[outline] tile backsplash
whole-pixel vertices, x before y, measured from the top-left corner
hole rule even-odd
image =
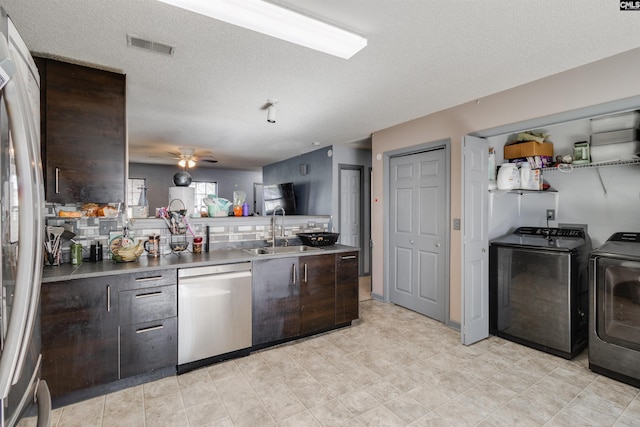
[[[150,235],[159,235],[161,254],[170,254],[171,233],[163,220],[155,218],[134,218],[127,221],[121,216],[116,218],[91,217],[69,218],[56,216],[56,210],[60,205],[47,204],[45,218],[48,226],[60,226],[75,234],[74,241],[83,245],[83,258],[88,259],[90,245],[100,243],[104,246],[103,259],[110,259],[109,245],[110,239],[117,235],[121,235],[127,222],[130,235],[135,241],[147,240]],[[272,239],[271,217],[253,216],[245,217],[188,218],[188,223],[195,236],[202,236],[205,243],[208,226],[210,250],[216,250],[264,246]],[[279,216],[275,217],[277,244],[282,246],[286,242],[291,245],[300,244],[296,234],[302,232],[318,232],[331,231],[331,216],[304,216],[292,215],[283,218]],[[62,243],[62,262],[70,263],[70,239]],[[185,236],[190,248],[194,236],[188,231]]]

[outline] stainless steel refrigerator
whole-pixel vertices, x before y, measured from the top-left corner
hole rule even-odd
[[[44,212],[44,196],[42,168],[40,158],[40,101],[39,74],[27,48],[4,9],[0,8],[0,114],[0,264],[1,290],[0,325],[0,427],[16,426],[25,413],[37,417],[37,426],[46,426],[50,425],[51,401],[46,382],[40,380],[41,367],[39,302],[41,277],[43,264]]]

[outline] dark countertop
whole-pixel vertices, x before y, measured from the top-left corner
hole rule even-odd
[[[155,258],[148,257],[145,252],[137,261],[126,263],[116,263],[110,260],[104,260],[100,262],[84,262],[78,266],[67,263],[57,266],[47,266],[43,267],[42,283],[48,283],[76,279],[88,278],[174,268],[185,268],[252,261],[266,259],[296,256],[306,256],[335,253],[359,251],[359,248],[337,244],[324,247],[318,251],[301,252],[265,255],[256,255],[248,253],[241,249],[231,249],[217,250],[195,254],[184,252],[179,255],[168,254]]]

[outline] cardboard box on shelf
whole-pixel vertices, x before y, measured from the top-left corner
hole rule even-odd
[[[553,143],[548,142],[540,143],[533,141],[528,141],[507,145],[504,146],[504,159],[510,159],[523,158],[537,156],[544,156],[553,157]]]

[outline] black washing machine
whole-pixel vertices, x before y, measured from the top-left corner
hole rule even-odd
[[[530,347],[569,359],[579,354],[587,346],[588,328],[588,264],[591,241],[584,229],[576,228],[520,227],[513,232],[492,240],[490,246],[489,261],[490,333]]]
[[[599,248],[591,253],[589,266],[590,280],[589,366],[592,371],[611,377],[640,388],[640,232],[626,233],[621,232],[614,234]]]

